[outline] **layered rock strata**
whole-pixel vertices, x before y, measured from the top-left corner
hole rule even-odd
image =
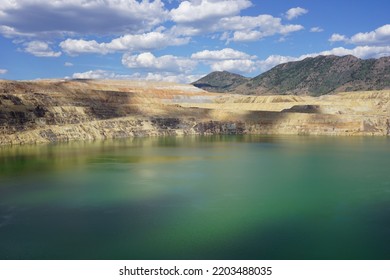
[[[390,135],[390,91],[382,91],[347,93],[319,97],[289,96],[249,96],[226,94],[213,94],[188,85],[165,83],[118,81],[69,80],[50,80],[29,82],[0,81],[0,145],[55,142],[77,140],[89,140],[144,136],[210,134],[291,134],[314,135]]]

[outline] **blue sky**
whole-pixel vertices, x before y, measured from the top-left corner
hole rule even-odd
[[[334,1],[304,0],[296,1],[274,0],[190,0],[184,1],[176,0],[156,1],[115,0],[0,0],[0,79],[30,80],[34,79],[57,78],[139,79],[172,81],[186,83],[191,82],[213,71],[225,70],[253,77],[279,64],[321,54],[347,55],[351,54],[364,59],[390,55],[390,2],[381,0],[361,1]]]

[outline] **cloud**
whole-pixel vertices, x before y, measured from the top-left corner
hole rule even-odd
[[[300,25],[283,25],[280,18],[276,18],[270,15],[260,15],[255,17],[247,16],[238,16],[227,18],[221,19],[217,26],[217,29],[222,30],[231,30],[235,31],[232,38],[228,39],[234,41],[253,41],[258,40],[262,38],[272,36],[276,34],[286,35],[289,33],[298,31],[304,29],[304,27]]]
[[[21,36],[25,34],[32,34],[36,36],[41,36],[71,34],[119,34],[144,31],[147,31],[160,24],[168,19],[168,11],[165,10],[163,2],[159,0],[152,1],[146,0],[141,1],[131,0],[64,0],[20,0],[16,1],[1,1],[0,10],[0,24],[9,28],[8,35]],[[4,33],[4,29],[0,30]]]
[[[325,51],[319,53],[315,53],[307,55],[301,56],[301,59],[305,58],[310,56],[311,57],[319,55],[338,55],[336,56],[352,55],[362,59],[373,58],[377,58],[385,56],[390,56],[390,46],[358,46],[352,49],[349,49],[341,47],[335,48],[331,50]]]
[[[324,30],[322,28],[318,27],[312,27],[310,30],[310,32],[318,33],[319,32],[323,32]]]
[[[176,36],[195,36],[210,32],[213,32],[211,27],[209,26],[201,25],[203,26],[197,25],[198,26],[182,25],[176,25],[171,28],[170,32]]]
[[[191,17],[185,22],[180,22],[171,28],[171,33],[177,36],[194,36],[211,33],[222,33],[221,40],[232,41],[254,41],[259,39],[277,34],[286,35],[290,33],[304,29],[304,27],[300,25],[284,25],[280,18],[274,17],[270,15],[262,14],[264,15],[252,16],[247,16],[231,15],[223,17],[219,16],[207,18],[201,18],[196,21],[190,21]],[[225,1],[220,2],[215,1],[214,5],[224,5]],[[192,17],[198,16],[194,11]]]
[[[242,10],[248,8],[253,4],[247,0],[222,0],[218,1],[208,0],[193,0],[191,1],[185,1],[181,2],[178,8],[170,10],[170,15],[172,20],[177,23],[185,23],[202,22],[210,20],[215,21],[221,18],[236,15]]]
[[[112,80],[137,80],[139,75],[137,74],[131,74],[133,75],[125,74],[119,74],[112,71],[110,71],[99,69],[95,69],[97,70],[90,70],[85,72],[81,72],[75,73],[70,77],[64,77],[67,79],[71,79],[69,78],[76,79],[93,79]]]
[[[99,70],[92,70],[84,72],[76,73],[75,72],[72,76],[73,79],[125,79],[125,76],[118,75],[113,72],[97,69]],[[65,77],[68,78],[70,77]]]
[[[18,36],[29,37],[33,37],[34,35],[35,34],[29,33],[25,33],[17,31],[15,28],[8,26],[4,25],[0,25],[0,34],[7,38],[10,38]]]
[[[352,36],[349,41],[354,44],[357,45],[362,45],[369,44],[367,45],[380,44],[390,44],[390,24],[386,24],[378,28],[373,31],[364,33],[358,33]]]
[[[226,48],[224,49],[215,51],[205,50],[192,54],[191,57],[192,59],[203,60],[226,60],[243,59],[247,59],[256,58],[255,56],[251,56],[243,52],[239,51],[230,48]]]
[[[157,81],[172,82],[177,83],[188,84],[196,81],[205,76],[205,74],[197,75],[188,75],[182,74],[176,75],[172,75],[172,73],[166,73],[162,72],[164,73],[147,73],[146,75],[142,75],[138,73],[138,79],[141,80]]]
[[[343,35],[337,33],[333,34],[329,40],[331,42],[338,42],[338,41],[351,44],[358,45],[386,45],[390,44],[390,24],[386,24],[378,28],[373,31],[367,32],[361,32],[356,34],[349,38]]]
[[[211,33],[236,32],[225,37],[227,42],[232,41],[253,41],[276,34],[285,35],[303,29],[302,25],[283,25],[280,18],[276,18],[269,15],[249,16],[243,17],[237,16],[242,10],[252,6],[252,2],[248,0],[201,0],[181,1],[178,6],[170,11],[165,9],[163,1],[159,0],[145,0],[141,1],[131,0],[58,0],[54,1],[44,0],[19,0],[17,1],[4,1],[0,7],[0,34],[7,37],[37,37],[35,41],[46,41],[50,38],[66,38],[59,44],[64,52],[70,55],[86,53],[106,54],[115,52],[136,51],[149,51],[166,47],[187,44],[193,36]],[[98,35],[100,38],[106,34],[121,36],[108,42],[99,42],[94,36]],[[156,27],[170,20],[177,24],[164,32]],[[89,40],[82,36],[89,36]]]
[[[272,55],[263,60],[258,59],[256,56],[252,56],[243,52],[242,52],[228,48],[222,50],[214,51],[206,50],[192,54],[191,58],[201,61],[207,65],[209,65],[212,71],[229,71],[237,73],[247,74],[255,72],[263,72],[268,70],[279,64],[288,62],[301,60],[308,57],[314,57],[320,55],[338,55],[336,56],[352,55],[363,59],[375,57],[390,56],[390,46],[359,46],[352,49],[348,49],[340,47],[316,53],[305,54],[297,57],[277,55]]]
[[[5,69],[0,69],[0,75],[1,75],[5,74],[9,71]]]
[[[136,80],[159,81],[180,83],[184,83],[188,84],[197,80],[206,75],[199,75],[172,74],[168,72],[154,73],[150,72],[145,74],[138,73],[134,73],[130,75],[122,74],[118,74],[114,72],[105,70],[98,69],[79,73],[75,73],[70,77],[66,77],[67,79],[71,78],[76,79],[98,79],[109,80],[107,79],[116,80]]]
[[[193,54],[191,56],[192,59],[201,61],[205,64],[210,66],[211,70],[216,71],[229,71],[239,73],[250,73],[256,71],[256,56],[252,56],[246,53],[229,48],[225,48],[225,49],[213,51],[208,50],[204,50]]]
[[[74,73],[72,78],[115,79],[144,80],[162,81],[166,81],[182,83],[189,83],[199,79],[202,75],[192,75],[191,72],[195,67],[198,60],[210,66],[212,71],[228,71],[245,74],[257,72],[264,72],[279,64],[294,61],[301,60],[308,57],[314,57],[320,55],[336,55],[340,56],[347,55],[353,55],[360,58],[380,57],[390,55],[390,46],[359,46],[349,49],[340,47],[316,53],[305,54],[297,57],[276,55],[272,55],[263,60],[259,60],[256,56],[252,56],[243,52],[229,48],[214,51],[206,50],[195,53],[191,55],[191,59],[169,55],[157,57],[148,52],[137,55],[132,55],[128,53],[124,54],[121,62],[126,66],[133,69],[140,69],[142,73],[137,72],[130,75],[117,74],[113,72],[104,70],[93,70],[81,73]]]
[[[100,44],[94,40],[90,40],[88,41],[81,39],[67,39],[64,41],[62,41],[59,45],[65,53],[69,54],[70,55],[75,55],[83,53],[93,53],[106,54],[114,51],[110,51],[106,46],[106,43],[100,43]]]
[[[292,57],[290,56],[272,55],[267,58],[268,59],[258,61],[257,64],[258,67],[261,72],[263,72],[268,70],[280,64],[289,62],[299,60],[299,58]]]
[[[292,8],[290,9],[286,12],[285,17],[289,20],[291,20],[307,13],[308,13],[308,10],[300,7],[295,7],[297,8]]]
[[[238,31],[234,32],[234,35],[232,39],[234,41],[255,41],[260,39],[265,36],[259,31],[255,30],[253,31],[246,31],[248,32]]]
[[[304,29],[305,28],[301,25],[283,25],[279,28],[281,29],[277,32],[283,35],[286,35],[293,32],[299,31]]]
[[[54,52],[51,48],[48,43],[41,41],[32,41],[25,44],[26,45],[25,50],[26,52],[38,57],[57,57],[61,56],[61,52]]]
[[[164,72],[177,73],[187,73],[193,70],[196,66],[197,62],[187,58],[178,57],[170,55],[166,55],[159,57],[154,56],[151,52],[148,52],[137,55],[132,55],[127,53],[123,55],[122,60],[122,64],[128,68],[139,69],[143,69],[156,71],[156,70]]]
[[[236,73],[250,73],[256,71],[257,69],[255,61],[247,59],[242,59],[238,60],[227,60],[219,61],[211,63],[211,66],[210,66],[213,71],[228,71]]]
[[[70,67],[74,66],[73,63],[69,62],[65,62],[64,65],[66,67]]]
[[[347,42],[348,40],[349,39],[345,36],[337,33],[334,33],[329,39],[330,42]]]
[[[83,53],[91,53],[106,54],[115,52],[134,51],[144,51],[164,48],[168,46],[174,46],[186,44],[189,42],[190,38],[177,38],[170,34],[155,31],[147,33],[132,35],[125,35],[115,39],[108,43],[99,43],[94,40],[72,39],[68,39],[60,43],[60,46],[64,52],[71,55],[75,55]]]

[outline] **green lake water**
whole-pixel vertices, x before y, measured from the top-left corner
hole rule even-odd
[[[5,147],[0,148],[0,259],[390,259],[390,137],[331,137],[215,136],[211,137],[175,137],[135,139],[67,144]]]

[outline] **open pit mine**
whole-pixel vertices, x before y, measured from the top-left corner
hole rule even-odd
[[[130,81],[86,80],[2,81],[0,83],[0,145],[28,144],[70,141],[75,140],[90,140],[150,136],[178,135],[237,134],[283,134],[306,135],[367,135],[390,136],[390,90],[340,93],[317,97],[290,95],[253,96],[223,93],[211,93],[192,86],[170,83]]]

